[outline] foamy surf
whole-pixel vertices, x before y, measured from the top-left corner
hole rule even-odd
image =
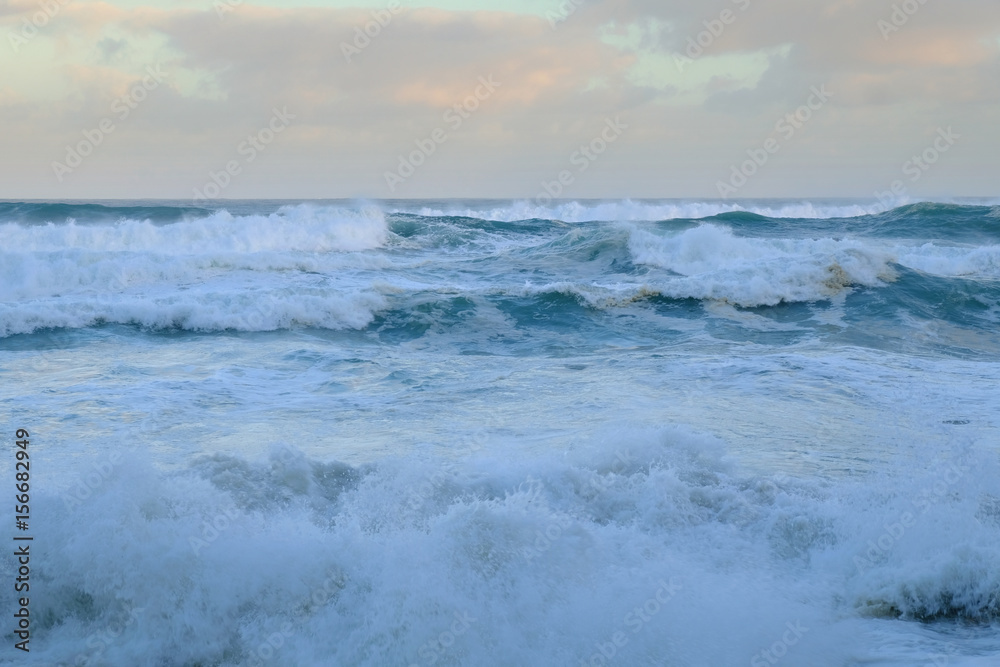
[[[378,248],[385,243],[387,230],[383,212],[373,207],[356,210],[302,204],[282,207],[269,215],[233,215],[224,209],[205,216],[161,224],[145,219],[122,218],[113,223],[82,224],[74,217],[48,221],[45,225],[16,223],[0,224],[5,248],[26,252],[40,252],[73,249],[106,252],[146,252],[166,255],[204,253],[305,252],[318,253],[356,251]]]
[[[763,659],[761,639],[773,638],[795,663],[844,665],[879,647],[866,633],[864,618],[991,620],[998,614],[1000,532],[980,529],[983,516],[995,518],[996,462],[955,459],[918,481],[888,480],[877,490],[855,482],[820,483],[783,475],[753,475],[727,459],[726,443],[682,429],[618,429],[582,443],[569,457],[523,451],[515,462],[497,449],[496,433],[485,433],[479,449],[461,452],[458,460],[389,458],[376,465],[352,466],[309,458],[292,446],[274,446],[263,461],[222,454],[204,456],[170,475],[152,470],[139,456],[114,457],[39,499],[38,512],[48,518],[35,539],[72,545],[72,549],[43,551],[38,567],[58,574],[59,586],[41,595],[36,613],[54,620],[38,641],[43,664],[154,662],[231,665],[268,664],[591,664],[593,654],[635,664],[740,664]],[[118,639],[93,641],[92,630],[106,625],[122,629]],[[505,647],[499,662],[489,646]]]
[[[1000,245],[886,238],[883,223],[869,223],[846,235],[826,236],[815,226],[797,234],[787,225],[763,237],[761,219],[725,218],[710,221],[578,223],[567,229],[562,222],[498,222],[384,213],[374,205],[350,208],[302,204],[280,206],[265,214],[233,214],[224,209],[192,218],[183,209],[177,222],[126,219],[108,223],[108,208],[82,211],[99,219],[6,224],[0,292],[0,335],[21,334],[43,329],[88,327],[106,323],[206,331],[269,331],[299,327],[364,328],[383,313],[411,311],[418,318],[430,295],[468,298],[477,307],[509,307],[496,301],[498,295],[538,296],[551,291],[573,295],[592,308],[640,307],[650,298],[726,303],[745,308],[827,301],[867,290],[883,291],[894,285],[905,290],[913,278],[898,275],[900,267],[937,277],[989,282],[1000,275]],[[940,207],[909,207],[909,215],[940,215]],[[161,206],[149,212],[168,217]]]
[[[887,208],[880,204],[819,204],[806,201],[799,203],[764,204],[709,202],[696,202],[656,203],[626,200],[618,202],[568,202],[544,206],[527,200],[490,208],[453,206],[445,207],[397,207],[392,210],[415,213],[424,216],[456,216],[508,222],[533,219],[556,220],[572,223],[599,221],[659,221],[681,219],[702,219],[729,213],[748,213],[764,217],[809,219],[824,218],[850,218],[883,212]]]
[[[991,664],[998,655],[998,471],[1000,312],[997,265],[1000,232],[994,207],[980,203],[925,203],[845,218],[871,202],[740,202],[742,210],[720,202],[564,202],[536,211],[519,202],[231,202],[209,209],[161,202],[0,204],[0,399],[9,423],[32,432],[32,664],[47,665],[605,665],[894,667]]]

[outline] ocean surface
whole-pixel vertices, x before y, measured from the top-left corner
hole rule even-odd
[[[2,549],[2,664],[150,666],[707,666],[980,666],[1000,664],[1000,200],[915,203],[889,210],[866,201],[565,201],[543,208],[527,201],[448,201],[31,202],[0,202],[0,422],[4,429],[3,521],[14,534],[14,432],[31,433],[31,652],[14,651],[14,547]]]

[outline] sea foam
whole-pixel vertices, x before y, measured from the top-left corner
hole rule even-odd
[[[656,430],[611,426],[567,454],[519,453],[491,434],[480,451],[449,459],[393,458],[358,466],[308,459],[293,446],[275,445],[266,461],[219,453],[199,458],[172,474],[153,470],[140,456],[124,456],[93,485],[65,479],[62,494],[39,493],[37,543],[65,544],[67,548],[40,550],[33,563],[39,573],[59,573],[56,586],[42,586],[32,600],[37,617],[53,619],[36,634],[38,664],[104,664],[455,664],[577,664],[607,651],[617,632],[628,639],[614,651],[628,664],[748,664],[753,655],[785,636],[790,623],[801,630],[792,656],[826,656],[824,664],[843,664],[867,650],[855,614],[910,618],[932,616],[988,621],[1000,613],[999,536],[995,523],[996,463],[961,461],[963,479],[922,507],[920,494],[945,478],[940,472],[882,480],[878,485],[749,474],[729,457],[723,441],[675,426]],[[902,511],[915,516],[896,532]],[[109,638],[100,633],[111,626],[121,635]],[[870,554],[869,541],[884,547]]]

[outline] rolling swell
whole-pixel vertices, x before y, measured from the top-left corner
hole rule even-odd
[[[775,212],[803,212],[803,204],[758,206],[755,210],[719,210],[719,204],[568,204],[542,213],[515,203],[486,210],[394,210],[390,207],[309,204],[229,207],[242,213],[185,206],[17,203],[0,204],[0,279],[0,336],[121,324],[146,330],[237,331],[252,332],[302,328],[367,331],[384,341],[461,340],[477,353],[502,353],[531,344],[532,331],[565,334],[566,346],[586,333],[588,340],[644,344],[677,339],[675,320],[726,321],[725,331],[744,330],[731,339],[752,339],[763,331],[786,331],[785,341],[869,329],[876,320],[924,331],[947,323],[946,344],[968,349],[993,346],[1000,302],[1000,208],[988,206],[918,204],[858,217],[779,218]],[[620,216],[604,222],[545,219],[540,213],[586,218],[588,212]],[[788,305],[804,307],[792,325],[787,321]],[[708,216],[659,219],[668,212]],[[841,215],[858,209],[842,206],[827,212]],[[719,327],[705,326],[703,335],[718,335]],[[516,214],[540,214],[520,221]]]
[[[920,203],[897,208],[872,217],[872,225],[868,232],[874,236],[898,238],[931,238],[969,243],[1000,242],[1000,206],[965,206],[952,204]]]
[[[177,222],[189,218],[203,217],[211,214],[212,210],[208,208],[173,204],[136,206],[90,203],[34,202],[0,202],[0,224],[7,222],[43,224],[65,222],[72,219],[84,223],[114,222],[121,219],[148,220],[152,222],[163,223]]]

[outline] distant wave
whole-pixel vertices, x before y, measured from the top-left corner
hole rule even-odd
[[[529,211],[505,207],[510,221],[463,217],[455,211],[390,212],[374,205],[347,207],[301,204],[274,207],[274,212],[238,214],[226,210],[191,212],[168,221],[110,216],[105,205],[54,205],[59,212],[100,216],[100,220],[0,222],[0,337],[53,328],[84,328],[112,323],[158,329],[264,331],[302,327],[363,330],[391,310],[391,322],[431,321],[420,330],[465,320],[427,316],[427,304],[466,298],[462,310],[497,309],[518,319],[526,306],[507,303],[508,298],[532,300],[550,294],[569,295],[592,310],[631,307],[650,299],[695,300],[750,308],[823,301],[864,290],[882,291],[899,309],[961,303],[945,317],[979,312],[992,323],[998,310],[996,286],[1000,280],[1000,218],[995,207],[948,204],[917,204],[849,220],[786,219],[763,217],[774,210],[718,212],[705,219],[658,220],[670,207],[618,202],[603,210],[570,203],[561,213],[567,218],[630,212],[634,220],[569,224],[564,220],[512,220]],[[688,215],[712,213],[704,203],[683,212]],[[952,285],[918,280],[919,275],[956,282]],[[547,304],[548,315],[573,303]]]
[[[390,209],[427,216],[459,216],[506,222],[537,219],[576,223],[594,221],[659,221],[681,219],[701,219],[726,214],[744,212],[770,218],[795,218],[802,219],[847,218],[873,214],[883,211],[884,207],[877,204],[820,205],[808,202],[767,205],[717,202],[701,202],[653,203],[626,200],[614,202],[569,202],[546,206],[541,206],[529,201],[520,201],[492,208],[463,206],[445,207],[421,207]]]
[[[106,324],[128,324],[153,329],[177,329],[202,332],[233,331],[270,331],[300,327],[311,327],[335,330],[364,328],[372,321],[374,313],[386,304],[381,296],[370,292],[348,292],[338,289],[277,288],[222,291],[204,290],[157,295],[151,294],[111,296],[96,296],[40,300],[18,305],[0,303],[0,337],[33,332],[42,329],[64,328],[77,329]]]
[[[209,208],[175,203],[123,205],[116,205],[96,203],[42,202],[0,202],[0,222],[37,223],[53,222],[58,223],[74,220],[97,222],[114,222],[122,219],[145,220],[156,222],[178,222],[187,218],[206,217],[214,211]]]
[[[344,283],[332,284],[328,276],[360,269],[379,270],[388,260],[357,253],[382,247],[389,235],[386,219],[379,209],[350,210],[304,205],[285,207],[270,215],[233,215],[224,210],[197,218],[160,223],[126,218],[100,223],[3,223],[0,232],[0,337],[50,328],[81,328],[110,323],[204,331],[266,331],[296,327],[363,328],[384,303],[377,291]]]
[[[505,222],[532,220],[546,220],[573,223],[601,221],[621,222],[638,221],[697,220],[712,218],[735,220],[772,219],[796,219],[805,220],[844,219],[879,215],[894,211],[904,216],[911,214],[924,215],[930,212],[939,215],[947,215],[967,209],[1000,208],[1000,200],[988,206],[953,203],[931,203],[909,204],[891,208],[877,202],[825,203],[805,201],[758,201],[736,202],[708,201],[662,201],[652,202],[627,200],[603,202],[583,201],[570,201],[544,206],[525,200],[521,200],[494,205],[472,205],[464,203],[386,207],[386,211],[411,213],[427,217],[459,216],[469,218]]]
[[[660,235],[641,229],[631,230],[629,248],[636,262],[672,271],[680,277],[667,283],[667,290],[672,296],[702,299],[723,299],[742,306],[773,305],[780,302],[810,301],[828,298],[849,286],[877,287],[896,280],[894,263],[937,276],[1000,279],[1000,245],[972,248],[933,244],[907,245],[864,239],[768,239],[736,236],[728,228],[706,223],[678,234]]]
[[[561,201],[544,206],[529,200],[448,200],[404,203],[396,202],[336,203],[268,203],[280,217],[307,217],[312,213],[340,211],[378,210],[386,214],[402,213],[426,217],[457,217],[504,223],[538,220],[572,223],[601,221],[610,222],[718,219],[722,220],[785,219],[816,220],[881,216],[887,219],[945,217],[992,210],[992,217],[1000,220],[1000,200],[899,203],[893,206],[874,201],[747,200],[743,201],[701,200],[625,200],[604,201]],[[106,202],[0,202],[0,223],[112,223],[122,221],[147,221],[160,224],[209,218],[232,211],[238,219],[241,211],[250,208],[259,212],[262,204],[249,200],[198,205],[187,202],[132,202],[121,204]]]
[[[112,223],[80,225],[74,217],[55,223],[26,225],[14,222],[0,224],[1,248],[21,251],[50,251],[72,249],[112,252],[132,251],[168,254],[193,254],[211,252],[246,252],[279,251],[320,252],[367,250],[381,246],[386,241],[387,227],[384,213],[372,207],[359,210],[302,205],[284,207],[270,215],[233,215],[224,209],[201,217],[172,221],[167,224],[155,224],[149,216],[138,218],[121,217]],[[92,207],[87,206],[73,213],[91,212]],[[100,207],[102,216],[108,212],[107,207]]]

